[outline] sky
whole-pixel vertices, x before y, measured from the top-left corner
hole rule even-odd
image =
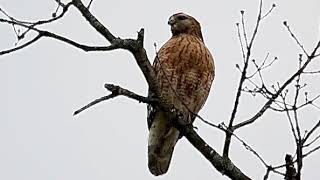
[[[123,50],[117,50],[110,52],[92,52],[88,53],[54,40],[46,38],[22,50],[0,57],[0,179],[9,180],[57,180],[148,179],[212,179],[223,180],[228,178],[220,174],[184,137],[177,144],[168,173],[160,177],[155,177],[150,174],[147,167],[147,145],[148,133],[146,119],[146,105],[123,97],[116,98],[93,107],[74,117],[73,112],[87,103],[108,93],[103,87],[105,83],[114,83],[142,95],[147,95],[147,85],[131,54]],[[150,59],[155,57],[154,42],[159,47],[171,37],[167,20],[173,13],[186,12],[196,18],[201,24],[205,43],[214,56],[216,67],[216,77],[208,101],[199,114],[215,124],[223,122],[227,123],[231,112],[237,86],[240,77],[235,65],[241,63],[241,53],[235,24],[240,21],[240,10],[245,10],[247,33],[251,35],[258,8],[258,0],[227,1],[207,1],[177,0],[149,1],[145,0],[129,1],[122,0],[110,1],[94,0],[90,10],[114,35],[124,38],[135,38],[140,28],[145,28],[145,40],[144,44]],[[267,84],[281,83],[296,70],[298,55],[301,51],[281,22],[287,21],[292,30],[299,38],[309,53],[319,38],[320,21],[319,0],[264,0],[263,12],[267,12],[274,2],[277,6],[270,16],[262,23],[253,50],[253,58],[261,62],[268,52],[270,57],[277,56],[280,60],[264,73]],[[294,154],[295,143],[289,128],[289,124],[284,114],[267,111],[257,122],[236,132],[244,140],[254,148],[269,165],[279,165],[284,163],[284,157],[286,153]],[[107,41],[88,24],[75,8],[71,8],[61,21],[41,27],[79,42],[93,45],[108,45]],[[0,0],[0,8],[18,19],[35,20],[50,18],[56,7],[55,0]],[[230,150],[230,158],[243,172],[254,179],[262,179],[266,169],[257,158],[233,138]],[[221,155],[224,139],[223,133],[196,120],[195,125],[199,134]],[[241,100],[236,122],[240,122],[254,115],[266,100],[245,94]],[[318,171],[320,156],[318,152],[304,160],[303,179],[320,179]],[[16,38],[11,26],[0,24],[0,51],[14,46]],[[300,113],[302,130],[308,129],[320,119],[319,112],[311,108]],[[317,76],[309,76],[302,79],[309,84],[306,89],[311,97],[320,93],[318,85],[319,81]],[[271,174],[269,179],[280,180],[282,176]],[[320,65],[318,61],[312,65],[310,69],[319,69]]]

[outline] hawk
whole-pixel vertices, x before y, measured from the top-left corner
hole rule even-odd
[[[161,98],[175,106],[182,113],[183,117],[187,117],[188,123],[193,123],[195,116],[203,106],[208,96],[215,74],[215,68],[212,55],[204,44],[203,37],[201,31],[200,23],[193,17],[184,13],[178,13],[170,16],[168,23],[171,27],[172,36],[160,49],[154,61],[153,65],[159,85]],[[156,176],[161,175],[167,172],[171,159],[175,145],[180,137],[177,129],[173,127],[167,119],[164,112],[158,108],[148,105],[148,116],[147,118],[149,131],[148,146],[148,166],[151,173]],[[149,92],[149,97],[152,97],[152,92]]]

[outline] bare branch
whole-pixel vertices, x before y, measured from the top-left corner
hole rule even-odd
[[[307,57],[309,56],[309,55],[301,43],[295,35],[294,35],[289,26],[287,23],[287,21],[284,21],[283,23],[287,29],[290,34],[296,42]]]
[[[175,127],[185,136],[188,140],[212,165],[220,172],[227,176],[231,179],[242,180],[249,180],[250,178],[248,177],[239,170],[232,162],[229,158],[225,158],[221,156],[212,148],[195,132],[193,127],[191,124],[187,124],[185,123],[186,121],[182,119],[176,117],[180,117],[178,112],[173,109],[171,109],[171,113],[169,114],[169,118],[172,122]]]
[[[93,1],[94,0],[90,0],[89,5],[88,3],[87,9],[90,9],[91,5]]]
[[[269,173],[270,175],[271,168],[267,168],[266,174],[264,176],[263,180],[267,180],[269,177]]]
[[[112,44],[113,42],[116,38],[104,25],[100,23],[98,19],[91,14],[87,8],[81,1],[82,0],[72,0],[73,5],[79,10],[84,17],[90,24],[93,27]]]
[[[103,101],[105,101],[113,98],[117,96],[116,94],[109,94],[111,95],[104,96],[93,101],[81,108],[73,113],[74,116],[87,109],[94,105],[95,105]]]
[[[241,22],[242,26],[243,36],[245,40],[247,50],[249,48],[248,41],[247,37],[245,24],[244,17],[244,10],[242,10],[240,11],[241,15]]]
[[[38,40],[43,37],[49,37],[66,43],[83,50],[87,52],[90,51],[106,51],[116,49],[120,47],[123,47],[125,42],[118,39],[114,41],[115,43],[109,46],[90,46],[78,43],[65,37],[55,34],[54,33],[36,28],[37,25],[41,25],[45,24],[50,23],[62,17],[65,13],[71,4],[72,3],[68,3],[68,4],[64,6],[64,11],[58,16],[54,18],[47,20],[42,20],[35,22],[31,22],[21,21],[17,20],[11,16],[8,15],[5,11],[1,10],[10,20],[8,20],[0,18],[0,22],[10,24],[14,26],[19,26],[28,29],[21,34],[17,34],[17,36],[19,40],[24,38],[27,33],[31,30],[36,32],[39,34],[31,40],[24,44],[14,48],[2,51],[0,51],[0,55],[2,55],[10,53],[21,49],[26,47],[30,45]]]
[[[74,115],[76,115],[92,106],[104,101],[111,99],[118,96],[125,96],[129,98],[133,99],[139,102],[139,103],[144,102],[142,103],[154,104],[158,102],[158,100],[157,99],[147,98],[130,91],[119,86],[116,86],[112,84],[105,84],[105,88],[111,92],[111,94],[97,99],[91,102],[85,106],[74,112]]]
[[[302,147],[308,147],[314,143],[318,140],[320,139],[320,134],[317,136],[307,144],[306,144]]]
[[[142,96],[128,90],[112,84],[104,84],[105,88],[114,94],[125,96],[129,98],[133,99],[139,102],[139,103],[154,104],[158,103],[158,100],[154,98],[150,98]]]
[[[268,12],[264,15],[260,18],[263,19],[267,17],[274,9],[276,6],[276,4],[272,4],[272,6]]]
[[[317,52],[320,47],[320,40],[319,40],[316,46],[312,52],[310,56],[310,58],[315,58],[320,55],[320,54],[316,55]]]
[[[298,136],[298,141],[296,142],[301,142],[302,138],[301,140],[301,134],[300,127],[298,119],[298,112],[296,106],[297,108],[297,104],[298,98],[300,94],[301,87],[300,83],[301,75],[300,73],[297,77],[295,88],[294,102],[293,106],[293,110],[295,122],[297,134]],[[299,70],[301,67],[302,59],[302,55],[300,55],[299,62]],[[299,147],[297,148],[301,148],[303,147]],[[298,170],[299,171],[299,167]],[[299,174],[299,172],[297,173]]]
[[[246,54],[245,53],[243,44],[242,39],[240,32],[239,23],[236,23],[238,36],[241,48],[243,61],[245,65]]]
[[[306,157],[319,150],[320,148],[320,146],[318,146],[316,147],[305,154],[304,153],[303,157]]]
[[[279,96],[286,87],[293,82],[294,79],[301,74],[304,70],[310,63],[314,58],[314,56],[309,56],[307,60],[304,63],[291,77],[287,79],[283,85],[279,87],[279,88],[272,96],[264,105],[253,117],[238,124],[234,126],[233,125],[233,129],[237,129],[244,126],[248,125],[252,123],[256,120],[263,115],[263,114]],[[317,46],[319,48],[318,46],[320,46],[319,42]]]
[[[268,52],[262,63],[259,65],[254,61],[256,60],[252,60],[252,61],[254,64],[256,68],[256,71],[251,75],[246,77],[249,79],[250,79],[256,75],[258,73],[262,74],[261,73],[261,71],[266,69],[272,66],[278,59],[277,57],[273,57],[275,58],[267,64],[266,63],[267,60],[269,56],[269,54]]]
[[[58,5],[62,7],[63,7],[67,6],[59,0],[55,0],[53,1],[57,2]]]
[[[251,41],[250,39],[250,43],[248,47],[248,52],[250,52],[256,36],[258,31],[259,26],[261,21],[262,11],[263,4],[263,0],[260,0],[259,10],[256,23],[252,36]]]
[[[315,131],[316,129],[320,127],[320,119],[316,124],[307,134],[303,140],[303,145]]]
[[[233,123],[237,112],[240,99],[242,92],[244,82],[247,78],[247,70],[249,65],[249,61],[251,56],[251,52],[252,46],[256,37],[260,24],[262,12],[262,0],[260,0],[259,10],[255,27],[249,44],[247,44],[246,53],[245,57],[246,59],[244,61],[244,65],[240,79],[233,108],[229,122],[228,129],[230,132],[234,132]],[[224,142],[223,155],[224,157],[228,157],[232,134],[228,132],[226,132],[225,143]],[[245,11],[241,11],[242,24],[243,30],[243,35],[246,41],[247,35],[245,29],[243,16],[244,12]]]
[[[37,26],[51,23],[60,19],[65,15],[69,8],[72,4],[72,2],[67,3],[69,4],[64,4],[57,0],[54,0],[59,4],[56,11],[57,11],[59,7],[63,7],[62,13],[57,16],[56,13],[57,12],[53,13],[53,18],[48,19],[44,20],[40,20],[35,22],[24,21],[18,20],[11,16],[7,13],[4,10],[0,9],[0,12],[4,14],[10,21],[15,22],[10,24],[14,25],[20,25],[21,27],[22,23],[27,30],[20,34],[17,34],[16,30],[14,29],[18,38],[18,40],[19,40],[25,37],[25,36],[29,31]]]
[[[316,71],[305,71],[302,73],[307,74],[319,74],[320,72],[320,70]]]
[[[83,50],[87,52],[90,51],[106,51],[116,49],[123,44],[120,44],[123,42],[119,41],[115,41],[118,43],[115,43],[109,46],[90,46],[78,43],[65,37],[58,35],[48,31],[38,29],[34,27],[16,22],[2,19],[0,17],[0,22],[16,25],[24,27],[34,31],[38,33],[38,35],[34,38],[28,42],[24,44],[14,48],[8,50],[0,51],[0,55],[2,55],[10,53],[21,49],[30,45],[38,40],[43,37],[49,37],[63,42],[71,45],[78,48]]]
[[[0,51],[0,56],[6,54],[16,51],[17,51],[26,47],[32,44],[38,40],[43,36],[39,34],[40,35],[38,35],[31,40],[21,45],[11,49]]]
[[[287,116],[287,118],[289,121],[289,122],[293,136],[294,136],[295,142],[299,141],[298,140],[298,137],[295,130],[292,119],[290,115],[290,113],[288,109],[286,101],[286,97],[285,96],[281,94],[281,98],[283,99],[284,105],[284,109]]]

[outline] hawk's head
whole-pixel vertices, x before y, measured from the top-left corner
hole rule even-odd
[[[178,13],[173,15],[169,18],[168,23],[171,27],[171,31],[173,36],[176,36],[180,34],[188,34],[196,36],[203,40],[201,30],[200,24],[196,19],[191,16],[184,13]]]

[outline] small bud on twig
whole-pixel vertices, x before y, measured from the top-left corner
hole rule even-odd
[[[286,27],[287,25],[287,21],[284,21],[283,23]]]

